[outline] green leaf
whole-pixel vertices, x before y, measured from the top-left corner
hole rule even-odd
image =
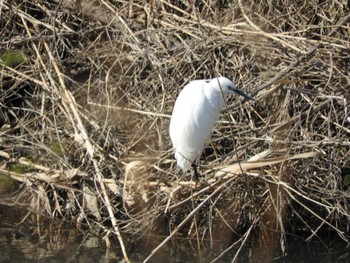
[[[345,186],[349,186],[350,184],[350,174],[346,174],[343,178],[343,182]]]
[[[50,145],[50,149],[57,155],[61,157],[66,153],[67,149],[67,147],[68,147],[66,142],[64,141],[61,142],[57,141],[55,142],[54,142]]]
[[[24,62],[25,62],[26,58],[27,58],[24,52],[17,50],[7,50],[0,58],[1,62],[5,65],[13,68]]]
[[[13,185],[14,181],[10,176],[6,175],[0,174],[0,193],[4,193],[10,190]]]
[[[19,165],[15,164],[17,165],[12,165],[9,167],[9,171],[12,172],[19,174],[24,174],[26,171],[26,167],[22,166],[23,165]]]

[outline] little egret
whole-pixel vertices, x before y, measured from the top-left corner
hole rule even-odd
[[[170,137],[175,150],[175,157],[177,161],[177,165],[181,168],[184,173],[190,169],[191,165],[195,165],[194,163],[199,153],[202,149],[205,143],[209,138],[225,102],[225,98],[227,94],[239,94],[247,99],[254,100],[249,96],[235,88],[234,83],[225,77],[218,77],[210,80],[195,80],[186,85],[179,95],[175,103],[170,123]],[[197,176],[195,168],[195,175]]]

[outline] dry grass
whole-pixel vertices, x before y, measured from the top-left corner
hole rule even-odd
[[[100,227],[106,237],[116,235],[123,248],[122,234],[129,233],[137,237],[154,234],[166,235],[164,243],[175,236],[195,238],[199,245],[203,240],[222,241],[239,256],[248,240],[255,240],[256,255],[268,259],[278,245],[284,250],[286,232],[308,229],[302,234],[310,240],[324,230],[332,230],[348,243],[350,147],[349,87],[350,49],[349,8],[345,2],[285,1],[190,1],[79,1],[5,1],[0,1],[1,55],[10,50],[20,50],[26,54],[26,60],[18,65],[1,65],[0,88],[0,139],[1,173],[23,183],[16,193],[16,198],[3,198],[2,204],[30,200],[30,211],[58,219],[76,222],[87,227]],[[242,103],[230,100],[200,160],[200,169],[204,181],[200,185],[190,181],[190,175],[180,176],[173,158],[168,133],[169,119],[177,94],[189,80],[214,77],[219,74],[234,79],[239,87],[256,98],[256,102]],[[14,163],[24,168],[22,172],[11,170]],[[267,245],[270,249],[263,253],[258,249]]]

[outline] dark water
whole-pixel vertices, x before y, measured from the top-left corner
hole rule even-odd
[[[85,233],[84,235],[75,230],[65,230],[55,231],[49,234],[44,231],[39,238],[33,227],[10,228],[2,227],[0,230],[0,262],[50,262],[48,263],[60,262],[124,262],[121,252],[119,248],[114,248],[108,251],[100,237],[96,236],[95,233]],[[312,263],[329,262],[350,262],[350,252],[341,241],[332,244],[333,247],[327,247],[320,241],[314,241],[305,243],[301,240],[289,240],[285,257],[275,257],[271,262],[308,262]],[[210,252],[204,249],[199,254],[195,242],[181,241],[171,243],[165,251],[161,251],[151,262],[208,262]],[[130,259],[134,262],[142,262],[150,252],[147,246],[148,242],[145,240],[127,244]],[[231,262],[234,253],[230,253],[217,262]],[[249,262],[249,259],[240,257],[238,262]]]
[[[104,233],[95,233],[91,231],[79,231],[73,226],[50,224],[45,223],[45,228],[41,226],[25,224],[15,225],[16,213],[12,211],[10,216],[11,220],[4,216],[4,211],[0,212],[0,262],[12,262],[16,263],[29,262],[46,262],[50,263],[61,262],[125,262],[120,249],[116,240],[111,239],[111,250],[107,249],[102,237]],[[269,262],[280,263],[298,262],[311,263],[350,262],[350,249],[346,247],[346,243],[336,236],[330,234],[323,237],[317,236],[307,243],[302,239],[291,235],[287,236],[286,249],[283,257],[279,251],[274,253]],[[209,262],[223,251],[220,245],[216,245],[216,251],[211,251],[205,243],[199,251],[196,240],[191,241],[178,239],[170,242],[149,262]],[[131,262],[141,262],[149,255],[153,248],[162,241],[165,237],[145,237],[132,243],[131,239],[124,238]],[[246,247],[236,262],[251,262],[252,255],[257,248]],[[216,262],[231,262],[236,251],[231,251]],[[23,217],[17,217],[18,222]]]

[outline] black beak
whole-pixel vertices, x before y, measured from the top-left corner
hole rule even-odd
[[[240,90],[236,89],[232,89],[233,92],[244,97],[244,98],[248,100],[253,100],[254,102],[254,99],[250,96],[246,94]]]

